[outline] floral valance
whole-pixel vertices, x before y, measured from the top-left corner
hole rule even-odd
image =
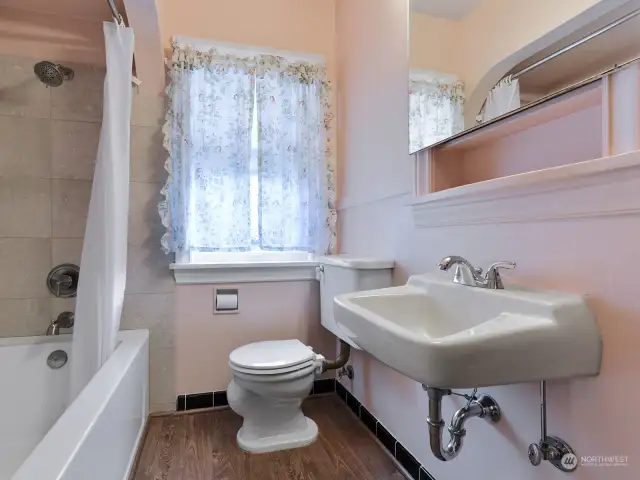
[[[172,45],[172,69],[194,69],[207,67],[227,67],[254,72],[258,75],[277,72],[296,77],[299,82],[305,84],[320,82],[324,88],[329,89],[329,84],[325,65],[301,61],[291,61],[282,56],[259,54],[244,57],[220,52],[217,48],[212,48],[206,51],[201,51],[189,46],[183,46],[174,41]]]

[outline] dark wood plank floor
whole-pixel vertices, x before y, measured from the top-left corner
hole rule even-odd
[[[132,480],[331,480],[335,479],[400,480],[405,478],[373,439],[366,429],[335,396],[327,396],[305,400],[304,412],[318,424],[320,434],[315,443],[307,447],[265,454],[249,454],[239,449],[235,437],[243,420],[230,410],[213,411],[191,414],[163,416],[150,418],[147,432]]]

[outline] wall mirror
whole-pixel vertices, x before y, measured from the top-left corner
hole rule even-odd
[[[425,0],[411,0],[410,19],[409,128],[409,152],[414,153],[425,148],[501,120],[600,77],[602,73],[638,58],[640,54],[640,11],[627,7],[614,10],[511,67],[494,87],[481,91],[470,70],[474,60],[464,53],[469,50],[469,41],[465,34],[469,29],[466,22],[483,0],[468,0],[456,2]],[[472,105],[468,101],[470,95],[479,100]]]

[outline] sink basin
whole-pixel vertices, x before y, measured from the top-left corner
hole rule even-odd
[[[448,275],[425,274],[411,277],[405,286],[344,294],[335,297],[334,314],[337,323],[355,344],[395,370],[425,385],[438,388],[467,388],[595,375],[599,373],[601,361],[601,339],[594,317],[581,295],[509,287],[504,290],[493,290],[453,284]]]

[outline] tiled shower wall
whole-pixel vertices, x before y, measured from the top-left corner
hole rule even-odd
[[[75,78],[58,88],[46,88],[33,74],[35,59],[0,56],[0,266],[0,337],[42,335],[53,318],[63,311],[74,309],[76,299],[55,299],[45,286],[46,273],[55,265],[68,262],[79,264],[102,116],[104,69],[78,65],[67,65],[75,69]],[[131,158],[129,240],[127,285],[122,328],[148,328],[151,332],[150,400],[154,410],[174,408],[174,283],[168,268],[169,260],[159,249],[162,227],[156,209],[161,185],[165,178],[163,166],[166,156],[162,146],[161,129],[164,113],[163,97],[138,94],[134,88],[131,136]]]

